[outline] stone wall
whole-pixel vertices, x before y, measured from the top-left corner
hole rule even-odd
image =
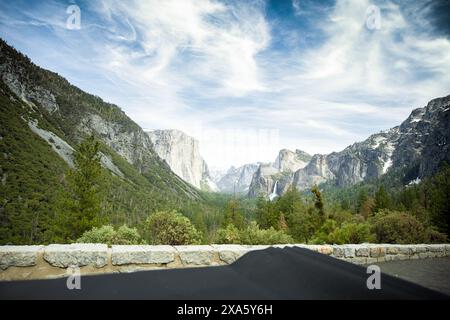
[[[135,246],[114,246],[110,248],[102,244],[82,244],[60,245],[54,244],[46,246],[0,246],[0,280],[46,279],[66,276],[67,270],[76,267],[80,268],[82,274],[92,274],[130,272],[143,270],[173,268],[215,266],[231,264],[245,254],[251,251],[268,249],[269,247],[282,248],[287,246],[304,248],[357,264],[370,264],[387,261],[430,258],[450,256],[450,244],[391,245],[383,244],[331,245],[285,245],[263,246],[226,245],[182,246],[153,246],[149,245]]]

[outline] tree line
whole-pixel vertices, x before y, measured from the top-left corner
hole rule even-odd
[[[256,244],[294,243],[333,244],[372,242],[387,243],[423,243],[446,242],[449,233],[450,179],[450,167],[444,164],[437,174],[418,183],[400,188],[387,188],[382,184],[372,193],[365,185],[353,186],[353,196],[329,197],[327,192],[315,185],[310,190],[300,191],[293,187],[274,201],[270,201],[262,195],[254,201],[235,197],[213,198],[221,214],[210,214],[202,212],[184,214],[169,207],[149,214],[142,224],[133,226],[121,225],[112,226],[110,217],[103,215],[102,210],[105,200],[104,180],[105,171],[101,166],[99,154],[100,144],[92,135],[80,144],[74,155],[75,168],[70,170],[66,176],[59,196],[58,211],[50,230],[53,242],[102,242],[110,244],[166,244],[177,245],[211,243]]]

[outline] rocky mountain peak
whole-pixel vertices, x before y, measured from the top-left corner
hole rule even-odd
[[[217,187],[211,177],[206,163],[200,154],[199,141],[179,130],[154,130],[147,133],[153,144],[153,148],[160,157],[168,164],[172,171],[185,181],[200,189],[211,191],[216,191]]]
[[[406,179],[415,180],[434,173],[443,161],[450,162],[450,96],[430,100],[426,107],[414,109],[406,120],[400,125],[372,135],[364,141],[355,143],[338,152],[334,152],[327,155],[316,155],[312,157],[297,150],[296,154],[304,156],[303,161],[305,165],[295,168],[301,163],[290,150],[281,150],[274,166],[278,173],[268,166],[263,167],[255,173],[249,191],[249,196],[256,196],[262,194],[274,196],[274,185],[278,194],[285,192],[290,185],[294,185],[299,189],[306,189],[315,184],[330,182],[340,186],[352,185],[370,179],[377,178],[394,170],[403,170]],[[294,169],[290,174],[290,169]]]
[[[227,173],[221,176],[216,180],[217,186],[220,192],[229,193],[234,193],[232,192],[241,193],[247,193],[253,176],[258,169],[260,165],[259,163],[250,163],[236,168],[235,166],[230,167],[227,172]]]
[[[289,171],[294,172],[301,168],[305,167],[311,158],[311,156],[305,152],[300,150],[293,151],[286,149],[282,149],[279,153],[273,165],[279,172]]]
[[[287,149],[281,149],[274,163],[262,163],[254,174],[249,187],[249,195],[254,197],[262,193],[269,196],[272,200],[286,191],[292,183],[293,175],[294,173],[308,165],[312,157],[307,153],[297,149],[295,152]]]

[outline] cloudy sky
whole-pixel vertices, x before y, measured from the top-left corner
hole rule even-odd
[[[413,0],[383,1],[350,0],[324,1],[311,0],[231,1],[207,0],[148,0],[46,1],[0,0],[0,36],[42,67],[55,71],[82,89],[120,106],[128,115],[145,129],[180,129],[199,139],[202,154],[211,167],[224,168],[249,162],[274,160],[279,149],[284,148],[304,150],[312,154],[337,151],[372,134],[399,124],[413,109],[424,106],[431,98],[450,94],[450,1],[417,1]],[[80,10],[80,21],[74,8],[75,4]]]

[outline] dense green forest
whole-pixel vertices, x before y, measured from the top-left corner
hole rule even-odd
[[[206,217],[199,214],[188,219],[174,211],[160,211],[146,221],[144,226],[129,230],[130,238],[122,236],[110,226],[92,229],[80,240],[86,242],[103,240],[108,243],[156,243],[182,244],[211,243],[260,244],[293,243],[334,244],[373,242],[384,243],[440,243],[448,241],[449,223],[450,167],[444,163],[437,174],[418,183],[401,187],[390,183],[389,179],[383,179],[346,188],[338,188],[325,185],[301,192],[293,188],[274,201],[269,201],[263,196],[253,199],[216,195],[211,195],[210,201],[214,202],[222,214]],[[109,236],[104,237],[106,231]]]
[[[54,230],[58,228],[55,224],[61,214],[69,209],[65,208],[61,200],[66,196],[70,185],[71,169],[65,161],[53,150],[49,143],[34,133],[26,123],[38,119],[39,127],[55,133],[59,136],[67,137],[66,133],[41,106],[32,108],[11,92],[4,83],[0,82],[0,163],[0,244],[29,244],[76,240],[75,235],[60,234]],[[219,211],[207,199],[210,195],[202,194],[171,173],[167,165],[154,160],[154,166],[146,172],[140,172],[133,166],[106,145],[97,137],[97,148],[105,155],[109,156],[123,174],[124,178],[118,176],[103,168],[100,169],[101,177],[96,183],[102,182],[99,198],[100,208],[98,220],[110,224],[140,226],[152,212],[170,208],[193,218],[202,212],[205,217],[218,215]],[[71,145],[78,145],[75,141]]]
[[[17,183],[13,185],[33,187],[32,198],[20,199],[25,190],[2,188],[9,195],[14,194],[22,201],[13,201],[2,206],[2,215],[10,220],[2,221],[1,242],[26,244],[58,242],[64,243],[79,242],[102,242],[110,244],[197,244],[214,243],[259,244],[293,243],[336,244],[369,242],[392,243],[423,243],[446,242],[449,228],[450,167],[444,163],[438,173],[415,184],[402,186],[394,182],[395,174],[370,182],[346,188],[338,188],[325,184],[301,192],[293,188],[274,201],[269,201],[263,196],[256,199],[217,194],[203,194],[204,205],[189,203],[178,207],[172,202],[161,199],[158,205],[146,208],[136,218],[127,214],[126,208],[121,208],[112,196],[117,192],[116,179],[110,172],[101,166],[99,154],[103,145],[93,136],[88,136],[78,147],[74,155],[75,168],[69,169],[57,158],[49,159],[24,155],[12,155],[15,166],[28,167],[27,176],[8,177],[19,180],[43,177],[38,183]],[[26,135],[26,129],[21,137],[15,137],[16,143],[25,138],[35,142],[35,148],[49,147],[32,135]],[[61,173],[59,180],[51,177],[46,170],[51,170]],[[1,143],[9,142],[2,133]]]

